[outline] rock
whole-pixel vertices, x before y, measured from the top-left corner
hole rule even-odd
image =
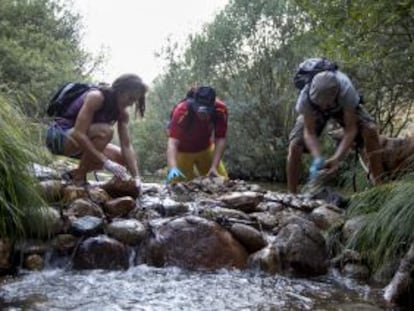
[[[25,259],[23,264],[26,269],[33,271],[39,271],[43,269],[44,265],[44,261],[42,257],[38,254],[32,254],[28,256]]]
[[[60,214],[57,210],[52,207],[47,206],[42,208],[39,210],[32,210],[33,214],[25,218],[26,224],[27,229],[28,227],[28,232],[33,232],[37,236],[43,238],[48,238],[62,232],[63,226],[63,221]]]
[[[265,240],[263,236],[259,231],[252,227],[248,225],[237,223],[235,223],[231,226],[230,231],[237,240],[246,248],[249,253],[253,253],[257,251],[266,246],[267,242]]]
[[[341,269],[348,263],[354,263],[359,264],[363,262],[363,259],[360,253],[354,250],[348,249],[344,249],[343,252],[336,257],[331,260],[331,262],[332,266],[337,267]]]
[[[108,269],[112,270],[123,269],[127,269],[129,265],[129,254],[128,250],[121,242],[103,235],[92,237],[87,239],[81,243],[74,257],[73,264],[74,269]]]
[[[142,194],[145,195],[151,194],[153,195],[161,193],[163,185],[156,183],[142,183]]]
[[[80,187],[73,185],[69,185],[65,187],[64,186],[62,191],[63,193],[62,197],[63,195],[62,201],[65,203],[70,203],[75,200],[79,198],[82,198],[87,199],[89,196],[87,189],[84,187]]]
[[[91,187],[88,191],[88,198],[93,202],[98,205],[102,205],[103,204],[111,199],[112,199],[107,192],[103,189],[99,187]]]
[[[93,216],[98,217],[100,218],[104,216],[104,214],[100,206],[99,206],[90,200],[81,198],[75,200],[71,203],[70,204],[66,212],[65,211],[65,215],[70,216],[78,217],[89,216]]]
[[[135,245],[141,242],[144,238],[146,234],[146,230],[143,224],[136,220],[129,219],[127,220],[117,220],[113,222],[108,225],[106,230],[108,235],[123,243],[130,245]]]
[[[257,269],[269,273],[274,274],[282,272],[282,266],[279,251],[274,245],[268,244],[266,247],[255,253],[250,256],[248,262],[249,268]]]
[[[370,277],[370,272],[367,266],[362,264],[347,263],[342,269],[342,274],[347,277],[359,280],[366,280]]]
[[[46,180],[39,182],[40,194],[45,201],[51,203],[57,202],[61,200],[63,192],[62,189],[63,186],[61,181],[59,180]]]
[[[103,208],[106,215],[112,218],[120,217],[124,217],[128,215],[135,207],[136,205],[136,200],[129,196],[123,196],[125,197],[121,197],[107,201],[104,205]]]
[[[34,163],[34,164],[30,166],[30,170],[34,177],[41,181],[50,180],[56,180],[60,178],[60,177],[57,171],[49,167],[40,165],[41,164]]]
[[[150,209],[158,211],[159,210],[163,209],[162,200],[158,197],[151,197],[145,196],[147,197],[143,197],[140,201],[140,204],[142,209],[146,209],[150,210]]]
[[[414,300],[412,296],[412,291],[414,288],[414,281],[413,277],[414,269],[414,243],[412,243],[409,249],[401,261],[398,269],[391,281],[384,290],[384,299],[388,302],[393,303],[397,303],[407,305],[413,305]]]
[[[0,239],[0,275],[1,275],[7,272],[12,268],[12,264],[11,259],[13,250],[13,246],[10,240],[6,239]]]
[[[311,199],[316,200],[323,200],[330,204],[337,206],[339,208],[343,209],[347,207],[349,200],[347,199],[338,192],[335,191],[329,187],[321,187],[319,190],[314,193],[311,194]]]
[[[133,198],[134,199],[138,198],[140,195],[140,189],[137,189],[135,185],[135,180],[131,179],[127,181],[123,181],[118,178],[115,177],[100,186],[100,187],[104,190],[113,198],[124,197],[128,196]]]
[[[167,198],[162,201],[162,204],[158,206],[157,210],[159,214],[163,217],[168,217],[180,215],[187,213],[189,211],[189,207],[187,205],[180,202],[177,202],[169,198]]]
[[[317,208],[312,211],[309,217],[320,229],[325,230],[326,230],[344,221],[344,217],[342,212],[333,206],[329,205],[330,204],[326,204]]]
[[[367,217],[366,215],[362,215],[350,219],[346,221],[342,229],[342,236],[345,241],[347,241],[352,238],[355,233],[357,232],[365,225]]]
[[[103,232],[103,220],[100,218],[92,216],[85,216],[80,218],[73,221],[70,230],[71,234],[72,233],[76,236],[91,236],[96,235]]]
[[[25,255],[36,254],[44,255],[49,249],[49,244],[44,241],[36,239],[27,239],[27,240],[16,242],[15,246],[15,250],[20,253]]]
[[[250,216],[251,218],[256,220],[261,226],[262,228],[266,230],[270,230],[275,227],[279,224],[279,217],[278,217],[275,215],[273,215],[268,212],[261,212],[257,213],[251,213]]]
[[[263,210],[263,212],[267,211],[268,212],[271,214],[274,214],[279,212],[283,210],[284,208],[284,207],[281,203],[277,202],[261,202],[258,207],[258,208]]]
[[[227,207],[237,209],[247,213],[256,212],[261,211],[257,207],[263,198],[263,194],[255,192],[247,191],[249,192],[235,192],[221,196],[217,199],[226,204]]]
[[[53,249],[59,253],[61,255],[66,255],[71,254],[73,250],[78,242],[79,238],[74,236],[75,235],[67,234],[58,234],[52,241],[52,245]]]
[[[147,262],[152,265],[158,266],[171,265],[191,269],[208,269],[208,270],[233,267],[241,269],[246,267],[248,255],[243,246],[228,232],[215,223],[195,216],[189,216],[175,219],[161,226],[153,232],[153,237],[148,241],[147,256]]]
[[[281,255],[281,260],[284,273],[296,276],[311,276],[322,275],[327,272],[328,264],[328,253],[324,237],[322,235],[317,228],[312,222],[296,217],[291,217],[288,221],[288,223],[281,228],[275,239],[274,245],[278,248]]]
[[[241,211],[233,209],[227,208],[217,207],[213,207],[215,208],[210,208],[200,209],[199,212],[199,216],[208,219],[212,220],[223,219],[232,219],[230,218],[245,220],[250,220],[250,217],[245,213]]]

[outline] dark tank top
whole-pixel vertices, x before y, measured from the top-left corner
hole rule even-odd
[[[104,103],[102,108],[95,113],[93,118],[92,123],[104,123],[113,125],[117,121],[119,117],[119,110],[116,104],[115,97],[112,91],[108,90],[104,90],[98,89],[104,96]],[[76,120],[78,114],[84,103],[84,99],[89,91],[88,91],[73,101],[69,106],[65,112],[62,117],[56,118],[54,121],[54,125],[66,130],[74,127]]]

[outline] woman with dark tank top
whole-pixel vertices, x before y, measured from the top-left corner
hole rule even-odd
[[[75,185],[85,185],[87,172],[104,168],[108,170],[122,180],[135,179],[137,187],[140,187],[140,177],[135,152],[132,146],[128,130],[129,114],[126,108],[135,104],[142,118],[145,110],[145,98],[147,87],[139,76],[132,74],[124,74],[119,77],[109,86],[100,86],[91,89],[72,102],[61,118],[56,118],[48,128],[46,138],[46,144],[51,153],[80,159],[79,166],[68,174]],[[113,137],[115,123],[117,123],[117,131],[119,136],[120,146],[110,143]]]

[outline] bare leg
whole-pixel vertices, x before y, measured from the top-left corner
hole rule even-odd
[[[112,140],[113,134],[113,127],[107,124],[100,123],[98,124],[92,124],[88,132],[88,136],[95,148],[99,151],[103,152],[108,144]],[[88,152],[83,152],[81,156],[78,168],[73,172],[75,184],[80,184],[84,182],[86,178],[86,174],[91,171],[102,168],[102,163],[96,159]],[[65,144],[65,155],[69,156],[74,154],[80,151],[79,147],[75,141],[69,137],[69,138]]]
[[[297,193],[297,189],[299,181],[299,176],[301,163],[301,159],[303,154],[303,145],[299,144],[297,139],[295,139],[290,142],[287,161],[287,188],[290,193]]]
[[[121,148],[119,146],[109,143],[105,148],[103,152],[107,157],[108,158],[115,162],[116,162],[122,165],[125,165],[125,162],[121,152]]]

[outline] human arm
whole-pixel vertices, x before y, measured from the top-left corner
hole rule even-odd
[[[167,145],[167,155],[168,171],[166,179],[166,183],[170,183],[173,179],[181,177],[185,179],[185,175],[178,169],[177,164],[177,156],[178,150],[179,140],[175,138],[169,137]]]
[[[170,137],[168,138],[167,147],[167,161],[168,167],[169,169],[177,166],[177,160],[176,162],[178,150],[179,140],[175,138]]]
[[[353,143],[356,136],[358,130],[357,125],[357,118],[356,109],[353,107],[344,108],[344,134],[334,154],[330,158],[325,161],[324,168],[326,168],[331,172],[336,170],[340,162],[346,154],[351,147]]]
[[[309,169],[310,177],[311,179],[317,176],[319,172],[322,168],[324,164],[324,159],[321,154],[319,141],[316,130],[315,119],[314,115],[311,109],[306,108],[304,112],[304,140],[306,145],[310,151],[313,158],[312,162]]]
[[[215,140],[215,148],[214,152],[211,166],[207,175],[208,176],[219,176],[218,171],[217,171],[222,157],[225,149],[226,139],[227,138],[219,138]]]
[[[227,107],[224,102],[218,99],[215,104],[215,122],[214,137],[215,139],[214,144],[215,146],[211,165],[209,170],[206,176],[219,176],[218,169],[221,160],[224,153],[226,143],[226,139],[228,124],[228,111]]]
[[[135,152],[131,142],[128,128],[129,116],[126,110],[122,110],[120,116],[118,120],[118,132],[122,156],[128,170],[133,178],[139,178],[139,173],[137,161]]]
[[[95,113],[99,111],[103,106],[104,101],[104,97],[102,93],[98,90],[92,90],[86,94],[83,100],[83,104],[77,115],[74,126],[71,133],[70,137],[73,141],[83,153],[88,153],[95,162],[104,164],[107,158],[102,151],[96,148],[89,135],[89,131],[92,124]]]
[[[316,129],[315,118],[311,109],[309,108],[304,111],[304,141],[309,151],[313,158],[317,158],[322,156],[321,155],[319,140],[317,136]]]

